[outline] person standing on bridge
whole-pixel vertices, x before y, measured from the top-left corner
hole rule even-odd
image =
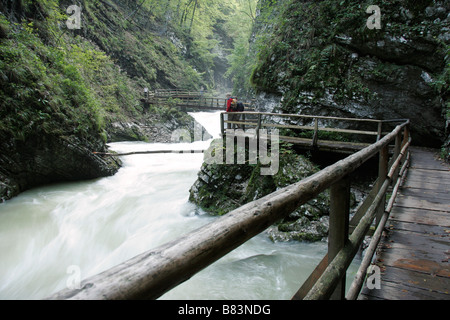
[[[239,113],[244,111],[244,104],[241,102],[236,98],[235,101],[236,99],[236,114],[234,116],[234,121],[240,121],[242,116],[244,116]],[[238,124],[237,127],[238,128],[243,128],[243,126]]]
[[[226,112],[231,112],[231,104],[233,99],[231,95],[232,94],[227,94],[226,97]]]
[[[227,104],[226,112],[229,113],[236,112],[237,110],[237,105],[236,107],[237,102],[235,98],[230,95],[232,94],[227,94]],[[235,115],[233,114],[228,114],[228,120],[231,121],[235,121]],[[227,128],[230,129],[235,127],[234,124],[228,123],[228,124]]]

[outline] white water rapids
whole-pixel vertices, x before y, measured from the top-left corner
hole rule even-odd
[[[122,158],[123,166],[115,176],[88,181],[50,185],[30,190],[0,205],[0,299],[43,299],[69,285],[74,275],[84,278],[94,275],[145,251],[152,249],[218,218],[209,216],[188,201],[189,189],[195,181],[203,160],[203,154],[169,154],[133,155]],[[164,295],[160,299],[290,299],[326,253],[327,246],[325,242],[311,243],[272,243],[265,234],[260,234],[187,281]],[[173,149],[206,149],[211,141],[198,141],[193,143],[165,144],[152,144],[139,142],[110,143],[113,150],[120,152]],[[203,113],[191,114],[212,136],[217,137],[219,133],[219,113]],[[347,274],[351,275],[356,271],[354,266]]]

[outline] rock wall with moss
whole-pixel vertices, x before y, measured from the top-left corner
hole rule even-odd
[[[252,82],[256,91],[280,97],[280,104],[277,109],[282,112],[386,119],[409,118],[412,122],[413,140],[415,144],[441,148],[448,134],[447,112],[449,103],[450,4],[446,1],[423,0],[419,1],[402,0],[388,1],[297,1],[285,0],[281,1],[264,0],[262,6],[261,23],[267,26],[264,34],[254,31],[256,63],[253,69]],[[368,29],[367,22],[372,13],[365,12],[369,6],[377,4],[381,11],[381,29]]]
[[[111,66],[106,56],[89,45],[80,42],[72,43],[69,50],[62,38],[43,36],[57,32],[56,23],[62,18],[55,3],[50,3],[45,7],[39,2],[3,2],[0,17],[0,140],[0,201],[11,198],[20,192],[34,186],[51,182],[93,178],[115,174],[121,163],[112,159],[103,159],[93,154],[92,151],[104,151],[107,137],[101,101],[90,85],[91,80],[97,77],[97,72],[103,72]]]
[[[206,212],[213,215],[223,215],[247,203],[261,198],[281,188],[285,187],[311,175],[318,171],[318,167],[304,156],[296,154],[288,148],[282,148],[280,158],[279,169],[275,175],[261,175],[261,165],[239,164],[228,165],[224,164],[203,164],[196,181],[190,190],[190,201],[196,204]],[[268,236],[274,241],[288,241],[292,240],[305,241],[317,241],[327,236],[328,230],[329,200],[329,192],[324,192],[316,198],[305,204],[268,230]]]

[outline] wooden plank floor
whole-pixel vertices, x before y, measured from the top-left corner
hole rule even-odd
[[[436,158],[436,151],[419,148],[411,148],[411,164],[406,181],[401,189],[387,225],[387,229],[380,243],[375,261],[381,271],[381,289],[374,289],[370,290],[365,286],[359,298],[373,300],[385,299],[392,300],[450,300],[450,175],[449,166]]]

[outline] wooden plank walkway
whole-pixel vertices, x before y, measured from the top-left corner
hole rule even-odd
[[[358,298],[364,300],[450,300],[450,196],[450,175],[449,166],[436,158],[436,151],[412,147],[411,152],[411,164],[406,181],[401,189],[387,225],[387,230],[380,243],[375,261],[381,271],[381,288],[369,290],[366,285]]]

